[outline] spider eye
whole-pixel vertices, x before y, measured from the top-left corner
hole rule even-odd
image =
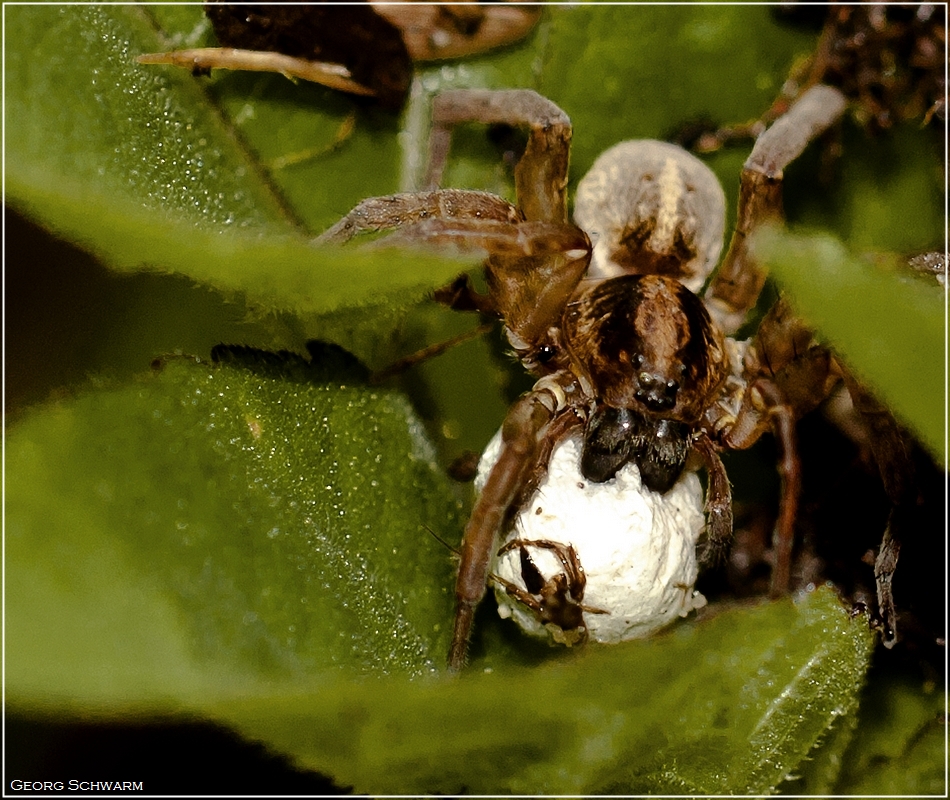
[[[540,364],[545,364],[551,361],[554,357],[556,353],[556,349],[550,345],[544,345],[539,348],[536,356],[537,360]]]

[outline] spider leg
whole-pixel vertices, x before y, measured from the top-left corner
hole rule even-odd
[[[782,481],[779,510],[773,537],[775,553],[770,592],[774,598],[787,593],[790,582],[792,548],[794,543],[794,529],[801,484],[801,472],[795,433],[796,414],[777,382],[760,376],[748,387],[740,417],[746,423],[756,420],[754,424],[737,424],[727,432],[723,442],[731,449],[744,449],[751,446],[770,427],[779,445],[779,471]]]
[[[485,593],[491,559],[497,535],[515,505],[523,484],[534,462],[539,441],[546,427],[557,414],[559,403],[553,391],[543,388],[531,391],[516,402],[509,412],[502,426],[502,449],[498,460],[492,469],[465,528],[460,551],[461,556],[456,587],[456,608],[453,635],[448,661],[449,670],[458,671],[463,665],[475,610]]]
[[[911,450],[911,439],[887,409],[846,369],[842,368],[844,380],[855,407],[870,432],[869,442],[887,494],[892,506],[874,567],[879,613],[881,618],[883,643],[888,649],[897,643],[897,614],[893,594],[892,582],[905,532],[915,530],[915,516],[918,503],[917,472]]]
[[[844,95],[836,89],[818,84],[805,92],[790,109],[759,137],[742,170],[736,227],[724,260],[707,289],[705,298],[711,314],[726,335],[734,333],[742,323],[748,310],[755,304],[765,280],[765,273],[754,262],[748,249],[748,237],[757,226],[782,219],[782,182],[784,169],[803,151],[807,144],[836,122],[843,113],[846,103]]]
[[[774,538],[776,557],[770,590],[773,596],[784,594],[789,588],[794,530],[801,480],[794,425],[799,417],[812,410],[827,397],[841,376],[827,349],[816,342],[812,331],[792,313],[784,297],[776,303],[763,320],[756,338],[750,343],[742,364],[742,375],[738,382],[742,389],[737,411],[721,437],[723,445],[731,449],[744,449],[750,446],[767,430],[772,429],[780,446],[779,470],[782,480],[782,490]]]
[[[780,447],[779,472],[782,482],[778,517],[773,538],[775,557],[769,594],[773,597],[781,597],[790,590],[792,551],[794,543],[794,530],[801,488],[801,467],[798,455],[794,410],[786,401],[779,388],[772,382],[766,379],[758,379],[752,387],[766,402],[775,435]]]
[[[546,549],[552,551],[560,563],[568,580],[570,594],[573,599],[578,601],[582,599],[586,585],[586,576],[575,550],[571,544],[546,540],[533,540],[515,539],[505,544],[498,552],[499,556],[518,547],[531,546],[540,549]]]
[[[708,483],[705,507],[707,518],[706,541],[703,552],[700,556],[700,562],[705,565],[713,563],[720,557],[733,535],[733,518],[731,488],[728,477],[715,445],[706,433],[702,432],[697,438],[693,446],[702,460],[708,476]]]
[[[740,372],[736,379],[743,393],[737,408],[729,423],[724,442],[728,448],[743,449],[751,445],[770,427],[769,406],[758,402],[748,390],[757,379],[765,379],[775,384],[782,398],[781,403],[791,408],[796,419],[812,410],[828,396],[840,378],[840,372],[827,349],[816,340],[813,331],[793,313],[785,298],[781,297],[765,315],[754,338],[749,344],[739,368]]]
[[[542,588],[543,593],[540,599],[524,589],[494,574],[490,574],[489,578],[493,581],[511,597],[529,609],[540,623],[548,629],[552,636],[553,640],[569,647],[586,641],[588,637],[587,631],[583,618],[583,613],[605,614],[610,612],[573,602],[563,604],[566,589],[563,587],[564,575],[558,576]]]
[[[518,506],[526,506],[534,495],[545,476],[554,449],[571,433],[584,424],[584,419],[576,413],[559,415],[547,426],[544,435],[540,438],[534,465],[526,478],[522,491],[518,499]]]
[[[491,572],[489,579],[494,582],[506,592],[511,597],[524,605],[532,611],[540,621],[544,616],[544,609],[542,603],[533,595],[528,591],[511,582]]]
[[[463,253],[480,252],[489,256],[486,269],[490,295],[487,299],[478,295],[463,278],[437,293],[437,298],[457,308],[471,308],[504,316],[515,350],[526,352],[538,345],[558,319],[566,303],[586,270],[590,255],[590,243],[585,233],[573,225],[543,221],[524,221],[517,209],[496,196],[481,192],[449,189],[429,192],[400,194],[366,199],[314,241],[318,244],[338,244],[347,242],[359,233],[395,229],[395,233],[383,240],[386,245],[454,247]]]
[[[399,228],[426,220],[437,219],[479,220],[516,223],[523,219],[517,209],[497,196],[488,193],[468,190],[447,189],[416,193],[404,193],[365,199],[315,240],[315,244],[344,244],[361,233],[376,232]]]
[[[529,132],[527,147],[515,170],[515,183],[519,207],[523,210],[526,219],[562,223],[567,223],[567,175],[572,129],[568,116],[554,103],[531,90],[451,90],[439,94],[433,101],[429,164],[426,177],[426,188],[433,189],[439,185],[447,159],[453,127],[462,123],[507,124],[527,128]]]
[[[433,294],[433,299],[440,304],[457,311],[476,311],[483,313],[497,315],[497,310],[492,303],[490,298],[478,292],[472,281],[471,276],[467,273],[463,273],[450,284],[436,290]]]
[[[503,317],[509,332],[509,341],[521,359],[548,338],[550,329],[557,324],[565,306],[587,268],[590,256],[590,245],[586,234],[575,226],[544,222],[525,222],[515,225],[495,220],[477,219],[427,219],[402,229],[385,240],[386,245],[437,245],[443,250],[450,245],[463,253],[476,251],[487,254],[486,275],[489,291],[488,301],[480,301],[467,285],[462,285],[462,295],[456,294],[460,287],[457,281],[448,292],[440,291],[439,295],[453,299],[460,305],[479,303],[478,310],[491,310]]]
[[[515,223],[523,219],[518,210],[497,196],[483,192],[449,189],[418,193],[404,193],[365,199],[330,228],[314,240],[314,244],[344,244],[360,234],[407,228],[401,239],[387,240],[390,244],[402,242],[410,245],[427,242],[436,232],[432,229],[413,227],[426,220],[470,221],[485,233],[491,222]],[[497,315],[499,311],[489,298],[476,292],[468,275],[463,274],[451,284],[436,291],[434,297],[438,302],[457,310],[472,310]],[[455,244],[462,247],[465,243],[461,231],[456,231]],[[475,231],[470,231],[467,240],[470,248],[474,246]]]
[[[406,3],[372,2],[372,6],[376,13],[387,19],[399,28],[413,61],[422,61],[463,57],[505,45],[523,38],[534,27],[541,15],[541,9],[505,3],[496,4],[466,3],[449,5],[428,3]]]
[[[138,63],[151,65],[162,64],[187,68],[195,72],[213,69],[224,69],[278,73],[317,83],[329,88],[363,96],[375,96],[377,92],[352,79],[350,71],[341,64],[310,60],[268,51],[259,51],[225,47],[217,47],[144,54],[136,59]]]
[[[382,369],[371,374],[369,380],[370,385],[379,385],[391,378],[400,375],[412,367],[441,355],[452,348],[469,341],[488,332],[493,329],[495,323],[487,323],[440,342],[428,346],[401,358]]]
[[[583,594],[583,586],[574,585],[573,580],[577,573],[574,566],[579,567],[577,556],[572,546],[545,540],[513,540],[498,551],[499,556],[518,548],[521,565],[521,574],[527,593],[534,602],[528,604],[537,618],[552,634],[554,641],[570,646],[585,642],[588,637],[585,621],[583,615],[588,609],[579,602]],[[552,550],[562,565],[564,572],[557,573],[546,579],[537,567],[528,550],[528,546]],[[516,594],[506,587],[508,595],[521,599],[524,593],[520,588]],[[591,613],[608,613],[601,610],[595,610]],[[583,580],[583,571],[579,575]]]

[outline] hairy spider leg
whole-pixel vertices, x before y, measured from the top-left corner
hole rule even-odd
[[[731,488],[727,474],[716,446],[705,432],[701,431],[693,443],[693,451],[699,455],[706,470],[708,481],[705,504],[706,524],[706,541],[699,558],[700,564],[707,565],[716,563],[724,552],[733,534],[733,513]]]
[[[457,672],[464,666],[468,642],[477,606],[485,594],[490,568],[490,559],[498,533],[520,495],[533,463],[544,431],[558,412],[558,401],[551,389],[534,389],[520,398],[511,408],[502,426],[502,450],[479,496],[463,533],[459,571],[456,583],[456,609],[453,635],[448,660],[449,669]]]
[[[780,298],[764,317],[754,338],[749,343],[742,362],[735,408],[720,436],[721,445],[729,449],[746,449],[756,442],[765,431],[772,430],[780,447],[779,471],[783,482],[774,537],[775,559],[770,590],[774,597],[787,592],[789,586],[794,529],[801,479],[794,424],[796,420],[813,409],[828,396],[840,378],[840,374],[828,350],[816,339],[812,330],[793,314],[785,298]]]
[[[499,556],[518,549],[525,589],[492,573],[489,577],[510,596],[529,608],[543,625],[555,628],[555,639],[569,646],[587,641],[588,635],[583,613],[608,614],[608,611],[588,606],[582,602],[586,586],[586,577],[576,551],[572,545],[543,539],[537,540],[513,539],[497,551]],[[530,548],[551,550],[560,563],[563,571],[545,579],[527,550]]]
[[[503,124],[527,128],[529,136],[527,146],[515,169],[515,185],[518,205],[527,220],[566,224],[568,169],[572,130],[569,118],[556,104],[531,90],[450,90],[437,95],[433,103],[429,158],[425,187],[432,190],[439,185],[449,152],[452,132],[455,126],[462,123]]]
[[[590,253],[590,241],[582,230],[570,224],[544,221],[524,221],[517,208],[494,195],[475,191],[449,189],[418,193],[406,193],[366,199],[314,241],[318,244],[343,244],[362,232],[395,231],[380,244],[424,247],[455,248],[460,252],[488,255],[486,273],[491,297],[479,296],[464,277],[435,295],[455,308],[470,308],[504,317],[516,350],[538,346],[550,326],[559,321],[560,313],[587,269]]]
[[[546,549],[552,551],[560,563],[568,580],[571,596],[578,601],[583,599],[584,591],[586,587],[586,578],[583,568],[573,547],[569,544],[547,540],[533,540],[515,539],[508,542],[498,550],[498,555],[502,555],[515,549],[530,546],[540,549]]]
[[[814,333],[793,316],[782,299],[764,319],[741,364],[732,365],[739,391],[738,405],[723,429],[723,420],[716,421],[723,447],[742,450],[752,445],[765,430],[771,429],[779,444],[781,456],[779,467],[783,485],[774,539],[776,559],[772,577],[771,594],[785,594],[789,584],[795,518],[801,477],[793,422],[825,398],[839,376],[832,368],[829,354],[814,341]],[[782,221],[782,183],[784,170],[808,145],[841,117],[847,104],[841,91],[819,84],[806,91],[790,109],[759,137],[742,170],[736,227],[723,263],[713,276],[704,298],[711,315],[727,336],[735,333],[758,298],[767,275],[754,261],[749,249],[749,236],[759,225]]]
[[[753,260],[749,251],[748,239],[753,230],[764,223],[780,221],[782,217],[782,182],[784,169],[802,152],[809,142],[824,132],[840,118],[846,108],[846,98],[835,88],[818,84],[805,92],[790,109],[759,137],[742,171],[736,225],[727,253],[706,291],[705,299],[711,315],[726,336],[735,333],[757,300],[765,281],[765,273]]]
[[[226,47],[213,47],[144,54],[136,58],[138,63],[150,65],[172,65],[196,71],[220,69],[277,73],[320,84],[329,88],[361,96],[375,96],[373,90],[353,80],[350,71],[341,64],[310,60],[268,51],[257,51]]]
[[[480,3],[462,3],[452,4],[371,2],[373,9],[400,29],[405,43],[414,61],[460,58],[503,46],[524,38],[538,22],[542,12],[540,8],[504,2],[492,4]]]
[[[912,454],[911,437],[900,425],[886,407],[855,379],[848,369],[839,366],[855,408],[860,414],[870,433],[869,440],[872,452],[879,469],[884,487],[892,506],[876,559],[874,568],[882,641],[889,649],[897,643],[897,614],[893,593],[892,580],[897,564],[902,541],[906,534],[916,531],[916,514],[918,506],[917,470]]]

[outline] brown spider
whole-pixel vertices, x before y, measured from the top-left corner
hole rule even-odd
[[[815,407],[842,377],[843,370],[781,299],[763,320],[754,339],[742,342],[731,339],[760,294],[766,276],[752,261],[747,243],[750,232],[762,223],[780,219],[783,169],[844,113],[845,99],[836,88],[814,85],[759,138],[742,171],[737,226],[724,259],[701,299],[697,294],[717,264],[724,231],[724,196],[716,177],[700,160],[678,147],[654,140],[619,143],[600,156],[578,186],[573,223],[568,222],[566,193],[571,124],[561,108],[532,91],[458,90],[439,95],[434,102],[428,191],[366,199],[317,240],[342,244],[360,232],[399,228],[388,240],[486,251],[487,296],[476,293],[465,275],[437,297],[456,308],[476,309],[502,318],[512,350],[538,379],[533,389],[514,403],[503,424],[501,452],[477,500],[464,532],[456,591],[457,602],[449,665],[455,671],[463,665],[474,612],[485,592],[497,538],[531,498],[557,445],[572,435],[584,437],[579,471],[588,482],[607,482],[629,463],[637,466],[647,489],[663,494],[675,484],[693,453],[708,472],[706,561],[728,542],[732,533],[731,489],[718,452],[748,447],[770,428],[780,441],[783,493],[776,533],[777,552],[772,591],[787,591],[793,526],[799,481],[793,426],[795,419]],[[517,206],[489,193],[437,188],[454,125],[469,122],[518,124],[529,129],[528,145],[515,171]],[[882,610],[888,610],[889,582],[897,556],[886,562],[883,546],[877,569]],[[548,611],[544,594],[528,590],[540,598],[540,614]]]

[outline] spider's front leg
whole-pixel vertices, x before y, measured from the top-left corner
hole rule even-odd
[[[345,244],[360,234],[400,229],[429,220],[480,221],[513,224],[523,221],[523,217],[516,208],[499,197],[485,192],[466,190],[446,189],[414,193],[405,193],[369,198],[362,201],[330,228],[314,240],[316,244]],[[414,236],[410,234],[409,243],[414,239],[420,242],[426,242],[426,231],[418,231]]]
[[[465,251],[480,250],[489,257],[485,267],[490,297],[481,299],[464,279],[437,296],[456,308],[491,312],[505,319],[511,342],[520,356],[536,347],[557,318],[589,265],[591,246],[587,234],[567,221],[566,192],[571,129],[569,118],[557,105],[530,90],[451,90],[434,99],[428,175],[429,191],[367,199],[317,239],[317,243],[344,243],[360,232],[399,229],[386,243],[450,247]],[[515,170],[517,207],[487,192],[435,188],[442,174],[454,126],[465,122],[502,123],[528,128],[528,145]]]
[[[484,596],[489,577],[490,564],[499,532],[516,508],[526,482],[537,468],[540,454],[545,450],[544,443],[553,421],[561,416],[575,414],[571,409],[563,407],[565,392],[576,391],[572,377],[559,373],[540,380],[533,390],[518,400],[510,410],[502,426],[502,447],[500,456],[490,472],[464,531],[460,553],[461,557],[456,585],[456,608],[453,635],[448,661],[449,670],[458,671],[463,667],[476,607]]]
[[[587,235],[574,225],[544,221],[525,221],[519,210],[497,196],[478,191],[449,189],[401,194],[366,199],[314,241],[318,244],[343,244],[361,233],[395,230],[383,244],[450,249],[487,255],[486,273],[490,296],[476,295],[465,279],[437,293],[437,298],[460,310],[474,309],[504,317],[513,345],[520,355],[538,346],[548,329],[557,319],[587,268],[591,247]]]

